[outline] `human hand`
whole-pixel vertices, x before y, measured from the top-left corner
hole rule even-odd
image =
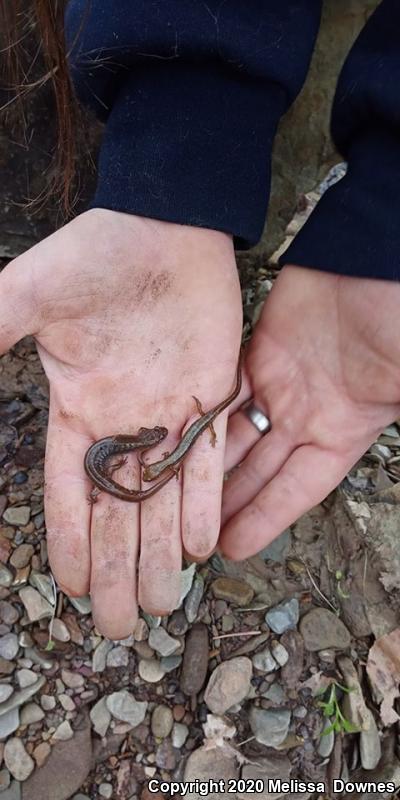
[[[230,469],[236,464],[243,462],[226,483],[224,489],[220,549],[230,558],[241,559],[258,552],[304,513],[324,499],[339,483],[385,427],[400,415],[400,283],[338,276],[295,266],[285,266],[266,302],[246,355],[247,395],[271,420],[272,430],[261,439],[256,429],[239,410],[229,418],[225,468]]]
[[[182,545],[194,558],[204,558],[213,550],[219,533],[225,433],[227,413],[216,420],[217,446],[211,449],[208,434],[202,435],[185,461],[179,481],[174,480],[142,505],[127,503],[102,493],[92,509],[87,502],[90,485],[82,467],[85,451],[94,440],[116,433],[136,433],[140,426],[166,425],[171,433],[160,449],[148,453],[145,459],[154,461],[167,446],[171,451],[179,439],[183,428],[199,415],[191,395],[198,395],[206,409],[220,401],[234,385],[241,330],[241,298],[231,238],[222,233],[136,217],[96,208],[85,213],[8,265],[0,276],[0,352],[4,352],[24,335],[33,334],[50,384],[50,409],[45,468],[45,506],[50,566],[59,584],[68,595],[84,595],[90,588],[94,620],[99,631],[110,638],[123,638],[131,632],[137,618],[137,593],[141,607],[154,614],[169,613],[179,598]],[[117,481],[130,487],[139,487],[139,468],[134,457],[118,472]],[[139,587],[135,583],[140,542]]]

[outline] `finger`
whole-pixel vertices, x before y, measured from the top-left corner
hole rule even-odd
[[[238,411],[231,423],[236,426],[237,436],[243,436],[245,440],[241,457],[243,461],[224,484],[221,519],[223,525],[242,508],[250,503],[267,483],[272,480],[284,464],[296,446],[292,437],[278,423],[269,433],[262,437],[258,436],[258,440],[250,449],[245,458],[249,443],[253,441],[257,432],[253,425],[246,419],[242,413]],[[255,434],[249,427],[254,429]]]
[[[227,472],[244,459],[255,444],[260,440],[262,435],[248,418],[242,408],[243,404],[229,417],[227,439],[224,468]],[[264,406],[263,401],[258,399],[253,401],[257,407],[268,417],[268,413]]]
[[[139,606],[149,613],[160,617],[170,613],[178,606],[181,584],[182,549],[180,532],[181,518],[181,481],[174,478],[155,495],[146,500],[141,506],[140,521],[141,528],[139,574]]]
[[[37,304],[32,301],[30,274],[31,259],[25,254],[7,265],[0,274],[0,353],[4,353],[18,341],[26,335],[36,331]]]
[[[101,493],[92,508],[91,531],[91,570],[90,585],[93,619],[98,630],[105,636],[111,639],[122,639],[131,634],[135,627],[138,618],[136,577],[139,536],[139,503],[125,502],[106,493]],[[126,463],[118,472],[117,482],[125,486],[133,487],[138,486],[138,467],[131,463]]]
[[[339,454],[319,449],[312,445],[303,445],[294,451],[277,474],[253,499],[249,504],[229,520],[221,535],[220,546],[223,553],[230,558],[240,560],[258,552],[303,514],[320,502],[338,485],[354,462],[350,460],[345,460]]]
[[[45,503],[48,551],[50,564],[56,580],[67,595],[80,597],[89,591],[90,564],[89,528],[90,516],[90,507],[87,499],[88,493],[88,484],[83,468],[83,459],[87,445],[79,435],[56,424],[51,410],[46,449],[45,472]],[[82,471],[76,469],[78,464],[82,464]]]
[[[214,426],[217,437],[214,448],[210,442],[210,438],[207,431],[198,439],[194,448],[188,455],[183,467],[182,535],[185,552],[193,559],[201,561],[206,559],[215,548],[220,528],[224,457],[227,417],[226,413],[215,420]]]

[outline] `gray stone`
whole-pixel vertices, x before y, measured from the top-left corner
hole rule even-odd
[[[285,703],[286,699],[284,691],[281,685],[275,682],[275,683],[271,684],[269,688],[264,692],[262,696],[266,699],[269,700],[276,705],[279,706]]]
[[[11,565],[17,569],[23,568],[28,565],[34,553],[34,547],[30,544],[24,543],[15,548],[9,560]]]
[[[22,707],[21,711],[20,718],[21,725],[27,725],[35,723],[42,720],[45,716],[44,712],[40,706],[32,702],[33,703],[28,703]]]
[[[7,740],[4,750],[4,761],[7,768],[13,777],[19,781],[25,781],[33,771],[35,766],[33,759],[31,757],[26,751],[21,739],[14,737]]]
[[[259,670],[268,673],[274,671],[278,669],[278,665],[272,655],[269,646],[263,650],[255,654],[252,658],[252,662],[254,667]]]
[[[296,628],[299,618],[299,604],[297,598],[293,598],[290,600],[284,601],[267,612],[265,616],[265,620],[269,626],[275,633],[280,634],[284,633],[286,631]]]
[[[102,697],[92,708],[90,712],[90,717],[93,727],[97,734],[103,737],[106,735],[111,719],[111,714],[107,706],[106,697]]]
[[[12,633],[8,633],[0,638],[0,656],[5,659],[10,661],[14,659],[18,653],[19,647],[18,638],[16,634]]]
[[[246,697],[249,691],[252,674],[252,664],[249,658],[243,657],[237,657],[219,664],[214,670],[207,685],[204,695],[204,701],[213,713],[219,715],[223,714],[231,707],[243,701]]]
[[[61,619],[55,618],[52,623],[51,630],[52,637],[58,641],[62,642],[66,642],[70,641],[71,637],[70,633],[66,625]]]
[[[73,732],[70,724],[68,720],[64,720],[56,729],[52,737],[52,741],[67,741],[73,737]]]
[[[285,647],[281,643],[277,642],[272,642],[271,647],[272,654],[275,660],[280,667],[284,666],[287,662],[289,658],[289,654]]]
[[[327,719],[324,724],[317,750],[319,756],[324,759],[329,757],[333,749],[335,741],[335,734],[333,730],[331,730],[327,733],[326,733],[332,725],[331,720]]]
[[[56,698],[53,696],[45,694],[43,694],[40,699],[41,704],[43,709],[46,711],[50,711],[54,709],[56,705]]]
[[[341,620],[332,612],[321,607],[310,610],[302,619],[299,628],[304,641],[305,648],[309,651],[318,651],[324,649],[331,648],[341,650],[348,648],[350,644],[351,638],[349,632]]]
[[[162,669],[167,673],[172,671],[179,667],[182,662],[182,655],[170,655],[172,656],[162,657],[160,661]]]
[[[8,789],[10,785],[10,774],[8,770],[7,769],[4,769],[0,770],[0,792],[2,792],[6,789]]]
[[[4,623],[8,625],[12,625],[18,621],[20,615],[18,610],[9,602],[3,599],[0,603],[0,615],[1,619]]]
[[[139,661],[138,668],[139,675],[145,682],[152,683],[157,683],[163,678],[166,673],[160,662],[153,659],[142,659]]]
[[[96,648],[93,655],[92,664],[92,668],[93,672],[98,673],[103,672],[106,667],[106,660],[108,654],[112,648],[112,642],[107,639],[103,639]]]
[[[382,753],[381,741],[375,720],[371,711],[369,730],[362,730],[360,734],[360,740],[359,744],[360,748],[360,755],[362,766],[365,770],[372,770],[376,768],[380,760]]]
[[[19,592],[19,596],[25,607],[28,617],[31,622],[36,621],[53,616],[54,609],[37,590],[30,586],[25,586]]]
[[[113,793],[113,789],[112,784],[103,782],[99,786],[99,795],[107,800],[111,798]]]
[[[20,688],[23,689],[36,683],[38,676],[35,672],[29,669],[24,668],[16,671],[16,675]]]
[[[0,716],[0,739],[4,739],[9,736],[17,730],[20,724],[19,711],[18,707],[13,709]]]
[[[168,706],[163,705],[159,705],[154,708],[151,718],[151,729],[153,736],[159,739],[165,739],[171,732],[174,722],[172,711]]]
[[[176,636],[180,636],[185,635],[187,631],[189,626],[188,621],[183,610],[179,609],[174,611],[169,620],[168,625],[168,632]]]
[[[21,800],[21,783],[17,781],[12,781],[9,788],[1,793],[1,800]]]
[[[197,694],[202,688],[206,679],[208,668],[208,655],[209,651],[208,636],[208,630],[206,625],[202,623],[196,623],[191,629],[186,638],[182,669],[181,673],[180,686],[183,692],[188,695]]]
[[[14,692],[6,701],[0,704],[0,716],[15,708],[16,708],[28,701],[43,685],[46,679],[42,676],[39,676],[36,683],[19,691]]]
[[[5,522],[16,527],[24,526],[28,524],[30,517],[30,506],[9,506],[3,514],[3,518]]]
[[[169,635],[162,627],[150,629],[148,641],[149,645],[158,653],[162,656],[169,656],[176,652],[180,647],[180,643]]]
[[[32,571],[29,577],[29,582],[33,588],[37,589],[42,596],[54,607],[55,599],[53,583],[49,575],[41,573],[36,571]]]
[[[124,667],[128,666],[129,662],[129,653],[127,647],[121,645],[116,647],[115,647],[108,653],[106,661],[108,668],[113,668]]]
[[[283,564],[285,560],[290,547],[291,539],[291,533],[290,529],[286,529],[258,554],[265,560],[269,560]]]
[[[189,729],[184,723],[174,722],[173,726],[171,739],[173,747],[178,749],[182,748],[189,734]]]
[[[268,710],[257,708],[253,706],[250,711],[249,720],[251,729],[257,741],[260,743],[273,748],[279,747],[285,739],[287,735],[291,718],[291,714],[289,710],[283,709],[268,709]]]
[[[91,602],[89,596],[83,596],[81,597],[68,597],[69,602],[73,605],[76,610],[83,615],[91,614]]]
[[[84,677],[80,674],[67,669],[61,669],[61,678],[63,682],[68,688],[75,689],[82,687],[84,684]]]
[[[183,602],[191,588],[196,569],[196,564],[192,563],[189,567],[181,571],[181,579],[180,596],[177,608],[181,607]]]
[[[7,568],[4,564],[0,563],[0,586],[8,588],[11,584],[13,580],[13,575],[11,571],[7,569]]]
[[[10,697],[14,690],[13,686],[9,684],[0,684],[0,703],[4,702],[5,701]]]
[[[68,695],[63,693],[58,696],[58,699],[63,709],[68,712],[74,711],[76,707],[76,705],[73,699]]]
[[[53,665],[53,661],[51,659],[47,658],[40,653],[35,649],[31,647],[26,647],[25,652],[25,657],[30,659],[34,663],[41,667],[45,670],[51,669]],[[25,645],[21,645],[25,648]]]
[[[239,768],[233,755],[228,755],[222,748],[218,748],[218,757],[215,749],[208,749],[201,747],[191,752],[185,765],[183,779],[186,781],[208,781],[212,779],[216,781],[223,780],[226,786],[228,781],[239,777]],[[207,794],[207,800],[223,800],[234,797],[227,792],[212,792]],[[200,800],[201,795],[194,792],[185,795],[185,798],[191,800]]]
[[[191,588],[184,602],[184,610],[187,621],[191,624],[195,621],[204,591],[204,581],[201,575],[196,575]]]
[[[144,720],[148,704],[147,702],[138,701],[126,690],[122,690],[109,695],[106,699],[106,705],[111,714],[117,719],[130,724],[133,728],[139,725]]]

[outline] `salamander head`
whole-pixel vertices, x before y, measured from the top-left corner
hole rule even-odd
[[[150,428],[141,427],[138,432],[138,434],[143,441],[143,443],[149,445],[156,444],[160,442],[165,439],[168,434],[168,429],[162,426],[155,426],[154,428]]]

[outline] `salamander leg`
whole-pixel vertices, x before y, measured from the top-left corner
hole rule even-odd
[[[210,431],[210,444],[214,447],[217,440],[217,438],[213,424],[211,421],[208,427]],[[206,412],[203,411],[202,405],[200,401],[197,397],[193,396],[192,396],[195,401],[197,408],[198,412],[200,416],[204,416]]]
[[[106,467],[105,474],[109,477],[111,477],[113,473],[120,469],[123,466],[127,463],[127,457],[121,457],[115,462]]]
[[[98,487],[94,486],[88,496],[88,503],[91,505],[97,503],[98,495],[101,494],[101,490]]]

